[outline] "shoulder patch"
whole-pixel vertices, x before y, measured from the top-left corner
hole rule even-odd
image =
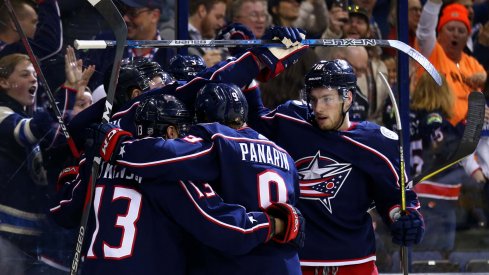
[[[263,140],[267,140],[269,139],[261,134],[258,134],[258,139]]]
[[[434,123],[438,123],[441,124],[443,120],[442,116],[438,113],[430,113],[427,117],[426,121],[427,125],[430,125]]]
[[[292,100],[292,102],[293,104],[299,106],[303,106],[307,104],[302,100]]]
[[[380,129],[381,132],[383,136],[384,136],[390,139],[394,140],[398,140],[398,135],[394,132],[390,130],[383,126],[381,126]]]
[[[4,106],[0,106],[0,123],[4,121],[3,120],[14,113],[12,109],[9,108]]]

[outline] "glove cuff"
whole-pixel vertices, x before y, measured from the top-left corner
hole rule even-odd
[[[114,154],[114,150],[119,147],[119,144],[125,140],[130,137],[132,137],[132,134],[119,128],[114,128],[106,134],[102,145],[100,149],[100,155],[105,162],[110,161],[114,159],[115,158]]]

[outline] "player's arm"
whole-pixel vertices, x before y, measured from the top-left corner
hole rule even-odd
[[[386,138],[383,134],[382,139],[384,150],[380,150],[381,154],[372,154],[373,158],[365,161],[369,161],[369,165],[376,176],[371,181],[373,184],[373,195],[377,210],[386,224],[390,227],[393,242],[400,245],[409,246],[417,244],[421,241],[424,234],[424,223],[422,215],[418,211],[420,205],[415,192],[411,188],[406,188],[405,192],[406,206],[406,211],[402,213],[400,204],[401,192],[400,185],[401,175],[399,169],[400,165],[399,158],[399,150],[397,140]],[[402,175],[407,182],[407,175]]]
[[[89,177],[86,177],[83,173],[87,172],[92,165],[86,163],[87,159],[83,156],[80,161],[78,166],[73,166],[67,167],[61,171],[58,177],[56,188],[57,192],[54,198],[51,202],[50,215],[58,224],[66,228],[73,228],[79,225],[80,220],[87,190]],[[87,161],[91,163],[91,159]]]
[[[216,179],[219,175],[219,161],[217,160],[218,154],[215,153],[214,142],[190,135],[184,138],[167,140],[160,138],[154,138],[150,137],[141,139],[137,139],[133,138],[131,133],[123,130],[110,123],[92,125],[87,131],[90,138],[94,140],[94,145],[87,149],[91,150],[91,154],[100,155],[103,160],[124,167],[128,170],[144,178],[159,178],[163,180],[174,181],[181,179],[186,180],[200,180],[211,181]]]
[[[166,212],[175,219],[175,221],[199,241],[208,246],[228,254],[236,255],[245,254],[257,246],[270,241],[285,243],[293,243],[301,246],[303,239],[303,226],[304,222],[299,212],[294,212],[295,208],[289,206],[290,211],[269,211],[268,207],[264,212],[249,212],[241,205],[225,203],[209,184],[184,181],[179,181],[179,187],[169,185],[154,187],[146,185],[142,187],[147,191],[151,190],[154,195],[158,191],[161,195],[161,199],[157,199],[156,203],[162,205]]]

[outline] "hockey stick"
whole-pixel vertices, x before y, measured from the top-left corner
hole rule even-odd
[[[378,72],[387,88],[389,96],[391,100],[394,113],[396,121],[399,139],[400,166],[400,180],[401,202],[401,210],[404,214],[406,210],[406,177],[404,155],[403,149],[404,147],[402,128],[399,109],[398,107],[396,98],[386,78],[382,72]],[[401,254],[401,264],[404,275],[408,275],[408,251],[406,246],[402,246],[400,256]]]
[[[117,43],[113,65],[106,99],[104,112],[102,118],[102,122],[105,123],[109,122],[120,68],[122,59],[127,37],[127,27],[123,18],[114,4],[111,0],[86,0],[92,4],[104,18],[114,33]],[[72,275],[76,275],[78,271],[80,256],[81,258],[81,250],[83,245],[85,233],[91,209],[95,187],[95,182],[97,178],[101,159],[100,157],[94,157],[91,174],[91,178],[88,185],[87,196],[85,200],[78,236],[71,268],[70,273]]]
[[[420,53],[408,45],[403,42],[396,40],[362,39],[307,39],[302,41],[302,44],[312,46],[337,47],[362,46],[369,47],[376,46],[394,48],[406,54],[418,62],[432,77],[440,87],[442,82],[441,78],[434,66]],[[263,46],[283,47],[284,45],[276,41],[266,40],[128,40],[126,46],[134,48],[147,48],[170,47],[240,47]],[[117,45],[117,42],[112,40],[74,40],[74,47],[77,49],[103,49],[107,47],[113,47]]]
[[[25,48],[31,62],[37,74],[38,78],[44,87],[50,104],[54,112],[61,130],[67,141],[67,143],[74,157],[77,158],[79,157],[79,153],[73,140],[70,136],[62,117],[62,115],[56,104],[54,96],[43,74],[36,56],[35,56],[26,36],[21,26],[17,15],[14,10],[10,0],[4,0],[5,4],[7,8],[11,18],[14,23],[18,33]]]
[[[480,92],[471,92],[468,98],[468,108],[467,121],[460,144],[458,146],[455,152],[447,158],[444,162],[432,167],[420,174],[414,177],[409,181],[408,186],[413,186],[422,181],[426,180],[439,173],[456,164],[463,159],[474,152],[479,142],[484,121],[485,103],[484,95]]]

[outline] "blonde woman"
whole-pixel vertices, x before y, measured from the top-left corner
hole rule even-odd
[[[453,108],[454,96],[449,87],[445,78],[443,77],[443,84],[440,88],[428,74],[424,73],[419,80],[411,94],[411,161],[413,174],[417,174],[435,165],[439,161],[446,159],[450,153],[454,151],[460,140],[463,128],[463,123],[454,126],[449,122],[453,115]],[[453,250],[454,246],[456,223],[456,209],[462,183],[468,179],[461,166],[456,165],[435,176],[428,180],[418,183],[414,189],[418,195],[421,205],[421,212],[425,219],[426,227],[425,238],[417,247],[426,250],[439,251],[446,256]]]

